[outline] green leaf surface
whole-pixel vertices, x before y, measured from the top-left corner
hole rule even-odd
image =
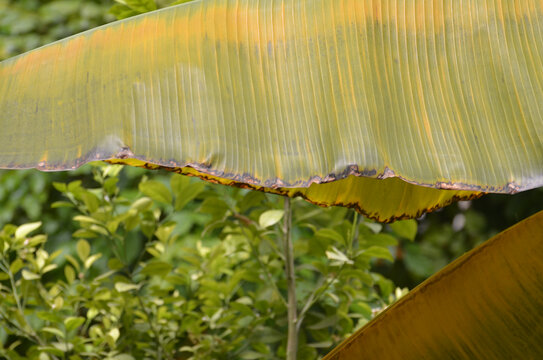
[[[34,273],[25,269],[23,269],[22,272],[22,276],[24,279],[29,281],[36,280],[40,279],[40,275]]]
[[[141,182],[139,185],[139,190],[144,194],[154,200],[166,204],[172,204],[172,196],[169,190],[165,185],[158,181],[154,180],[150,180],[145,182]]]
[[[283,218],[284,214],[284,210],[268,210],[266,211],[260,215],[259,220],[259,224],[262,228],[266,228],[272,226],[276,224]]]
[[[73,317],[68,317],[64,320],[64,324],[66,328],[66,331],[69,332],[74,330],[78,328],[85,323],[85,318],[81,317],[75,317],[71,316]]]
[[[91,249],[89,243],[85,240],[81,239],[77,242],[76,247],[76,251],[78,256],[83,262],[87,259],[90,254]]]
[[[38,229],[42,224],[41,222],[35,222],[33,223],[24,224],[20,226],[19,226],[15,232],[15,235],[16,239],[23,239],[29,235],[32,232]]]
[[[140,287],[140,285],[127,283],[120,282],[116,282],[118,283],[115,283],[115,289],[119,292],[127,292],[133,290],[138,290]]]
[[[393,223],[389,225],[394,232],[396,234],[401,237],[414,242],[417,231],[417,222],[412,219],[407,220],[399,221]]]
[[[163,261],[160,261],[156,260],[158,261],[153,261],[146,264],[143,269],[142,268],[141,274],[145,275],[156,276],[164,277],[165,276],[172,270],[172,265]]]

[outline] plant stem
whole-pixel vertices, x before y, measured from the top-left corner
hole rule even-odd
[[[257,247],[253,243],[250,233],[248,235],[245,230],[244,224],[240,224],[240,228],[243,235],[246,237],[252,252],[254,256],[257,260],[261,269],[266,277],[268,282],[271,284],[276,295],[288,309],[287,303],[276,284],[270,272],[267,264],[264,264],[260,258],[260,254]]]
[[[285,260],[285,270],[287,283],[288,301],[288,333],[286,357],[287,360],[295,360],[297,355],[298,342],[297,323],[297,311],[296,288],[294,261],[293,245],[291,237],[292,211],[290,198],[286,197],[284,204],[284,210],[285,210],[283,226],[283,236]]]
[[[12,293],[13,296],[16,303],[17,309],[19,313],[20,318],[23,322],[22,326],[18,326],[24,333],[28,334],[30,338],[38,344],[43,346],[44,344],[40,337],[36,333],[27,321],[25,316],[23,307],[22,307],[20,298],[18,294],[15,280],[14,275],[11,270],[9,264],[3,262],[2,264],[5,268],[9,277]],[[2,316],[7,319],[3,314]]]
[[[162,360],[162,351],[163,347],[159,332],[158,331],[155,327],[152,319],[151,314],[147,308],[146,308],[144,303],[140,295],[138,294],[137,293],[137,298],[140,305],[144,313],[146,314],[148,322],[150,326],[151,330],[155,337],[155,340],[157,348],[157,360]]]
[[[310,295],[304,306],[300,312],[298,319],[298,323],[296,329],[299,334],[302,324],[304,320],[307,313],[312,306],[319,301],[322,296],[326,293],[326,291],[335,280],[339,277],[345,266],[344,263],[337,272],[331,278],[324,281],[322,285],[318,286]]]

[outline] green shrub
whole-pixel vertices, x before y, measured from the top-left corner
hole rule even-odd
[[[17,226],[5,225],[0,234],[0,340],[3,345],[0,354],[8,359],[271,359],[284,357],[287,327],[286,285],[281,237],[282,198],[257,192],[214,185],[175,174],[171,177],[141,178],[137,192],[119,189],[122,166],[96,165],[92,170],[97,186],[85,187],[80,180],[53,184],[66,198],[52,205],[56,208],[70,208],[76,227],[71,241],[50,247],[45,235],[37,235],[41,222]],[[396,238],[381,231],[381,225],[360,218],[345,208],[321,208],[294,199],[292,229],[295,251],[298,309],[301,320],[299,327],[299,359],[314,359],[325,353],[403,293],[384,277],[370,271],[375,258],[393,260],[388,248],[397,244]]]

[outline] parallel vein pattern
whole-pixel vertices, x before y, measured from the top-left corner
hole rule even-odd
[[[493,192],[514,192],[543,185],[543,1],[480,0],[201,0],[108,25],[0,63],[0,168],[35,167],[46,170],[73,168],[93,159],[134,158],[169,167],[192,167],[203,174],[269,188],[301,188],[354,175],[378,178],[397,176],[408,182],[437,188]]]

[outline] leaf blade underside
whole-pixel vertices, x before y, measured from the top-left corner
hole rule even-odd
[[[503,0],[467,3],[450,0],[436,2],[391,0],[379,2],[350,0],[214,1],[203,0],[157,11],[101,27],[0,63],[0,168],[71,169],[91,160],[133,157],[170,168],[194,167],[201,174],[267,188],[301,188],[354,175],[381,178],[397,176],[413,184],[437,188],[481,192],[515,192],[543,185],[543,60],[543,3],[531,0],[516,4]],[[361,199],[353,197],[340,202],[361,204]],[[317,199],[318,203],[332,205],[334,201]],[[430,203],[439,204],[443,201],[434,198]]]

